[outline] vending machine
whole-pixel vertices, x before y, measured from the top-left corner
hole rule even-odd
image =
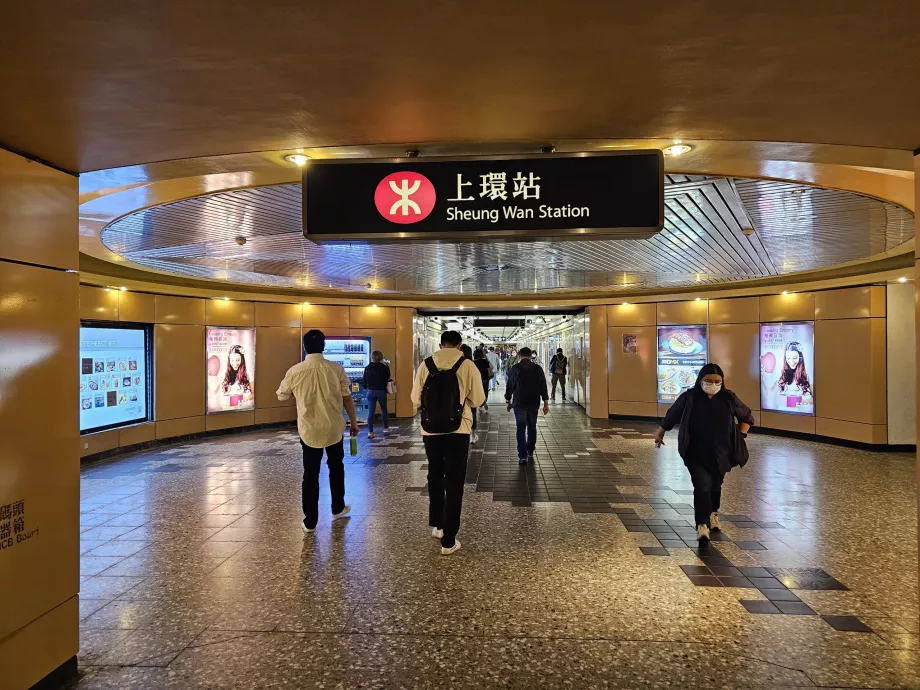
[[[348,377],[355,406],[360,423],[364,424],[366,419],[367,405],[363,381],[364,368],[370,363],[371,347],[371,337],[342,337],[340,338],[327,338],[324,356],[327,360],[335,362],[343,366]]]

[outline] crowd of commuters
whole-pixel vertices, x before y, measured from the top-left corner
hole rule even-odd
[[[530,348],[469,348],[457,331],[445,331],[440,338],[440,349],[422,362],[415,375],[411,401],[421,413],[421,431],[428,463],[429,523],[432,537],[440,541],[442,556],[460,550],[459,531],[470,443],[476,443],[477,409],[486,410],[487,391],[495,388],[499,374],[504,374],[506,410],[515,412],[518,463],[523,466],[535,462],[538,412],[546,414],[559,384],[564,402],[568,361],[560,347],[549,362],[553,392],[548,392],[547,377]],[[700,545],[708,545],[712,530],[720,530],[718,513],[724,476],[732,467],[745,465],[748,455],[744,438],[754,422],[750,409],[725,384],[723,371],[714,363],[703,366],[693,387],[680,395],[665,416],[655,436],[656,448],[664,445],[664,434],[678,425],[678,451],[690,474],[694,490],[695,519]],[[328,461],[333,520],[347,516],[351,508],[345,504],[344,469],[344,429],[342,407],[348,414],[352,438],[358,434],[357,417],[348,379],[342,366],[324,359],[325,335],[313,329],[304,336],[305,360],[288,370],[276,394],[281,401],[295,396],[304,467],[302,490],[303,532],[313,533],[318,520],[319,472],[324,451]],[[368,403],[368,438],[373,439],[375,406],[380,406],[384,433],[388,430],[387,394],[392,382],[390,369],[378,350],[363,374]]]

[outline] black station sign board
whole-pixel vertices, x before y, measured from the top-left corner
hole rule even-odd
[[[331,241],[434,240],[454,242],[556,238],[648,238],[662,229],[664,198],[663,157],[658,150],[572,154],[544,154],[482,158],[415,158],[363,160],[312,160],[303,171],[304,237],[315,242]]]

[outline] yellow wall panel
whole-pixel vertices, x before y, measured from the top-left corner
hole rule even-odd
[[[295,404],[294,398],[283,402],[277,399],[276,392],[287,370],[301,361],[302,347],[299,328],[287,328],[259,327],[256,336],[256,366],[255,399],[257,408],[289,407]]]
[[[205,299],[181,297],[164,295],[155,295],[155,323],[168,324],[201,325],[205,324]]]
[[[78,634],[79,606],[78,597],[75,595],[26,626],[0,642],[0,668],[2,672],[2,687],[6,690],[25,690],[31,687],[76,654],[78,650]],[[58,564],[61,560],[54,560],[54,565]]]
[[[633,304],[629,304],[609,305],[607,308],[607,318],[609,327],[616,326],[652,326],[656,325],[657,313],[657,303],[647,303]]]
[[[740,298],[709,300],[709,317],[710,323],[759,323],[759,315],[760,301],[758,297],[744,297]]]
[[[657,323],[663,325],[706,325],[708,321],[708,300],[697,300],[674,302],[661,302],[657,304]]]
[[[821,291],[815,293],[815,311],[816,319],[839,319],[885,317],[885,286],[861,286],[851,288]]]
[[[155,417],[157,421],[202,415],[205,411],[205,331],[204,326],[156,324],[154,328],[155,388]]]
[[[609,414],[614,415],[653,417],[657,417],[657,404],[648,402],[620,401],[610,400],[608,408]]]
[[[119,290],[108,290],[98,287],[79,285],[80,319],[85,320],[119,321]]]
[[[156,439],[160,440],[200,433],[205,432],[205,419],[204,414],[200,416],[181,418],[156,422]]]
[[[764,428],[782,430],[803,433],[814,434],[816,426],[814,417],[799,415],[778,413],[761,410],[761,426]]]
[[[4,150],[0,149],[0,235],[4,239],[0,245],[0,259],[4,259],[55,268],[76,270],[78,266],[78,181],[76,177],[53,169]]]
[[[254,304],[255,312],[255,326],[262,326],[300,328],[302,317],[302,305],[298,303],[291,304],[262,302],[257,302]]]
[[[618,401],[641,402],[655,404],[657,397],[657,377],[656,373],[657,363],[657,332],[654,326],[637,327],[633,326],[608,327],[608,356],[607,360],[608,394],[608,401]],[[623,334],[636,334],[637,354],[624,354],[623,349]]]
[[[352,306],[350,309],[350,322],[349,324],[352,329],[359,328],[396,328],[396,309],[391,307],[378,307],[370,306],[364,307]]]
[[[296,407],[281,407],[279,408],[264,408],[255,410],[255,424],[269,424],[285,422],[296,421],[297,415]]]
[[[119,431],[115,429],[100,432],[82,435],[80,438],[80,458],[108,451],[113,450],[119,447]]]
[[[243,327],[253,327],[255,322],[255,311],[253,302],[232,300],[214,299],[205,300],[205,312],[206,324],[210,326]]]
[[[793,293],[785,295],[760,296],[760,321],[765,322],[781,322],[810,321],[815,319],[815,293]]]
[[[119,320],[127,322],[146,323],[151,323],[155,322],[155,297],[153,294],[141,293],[130,291],[119,292]]]
[[[397,390],[395,414],[399,417],[412,417],[416,413],[411,401],[411,392],[414,376],[414,342],[413,321],[415,314],[415,310],[407,308],[397,308],[396,313],[396,364],[393,377],[397,385]]]
[[[816,418],[816,431],[818,435],[875,445],[887,443],[887,426],[883,424],[878,425],[864,424],[853,422],[820,418]]]
[[[815,331],[815,400],[817,417],[869,424],[886,424],[887,417],[886,337],[884,321],[879,319],[843,319],[837,320],[817,321]]]
[[[119,429],[119,447],[131,446],[137,444],[150,442],[156,439],[156,426],[154,422],[134,425]]]
[[[759,323],[729,323],[711,325],[709,329],[709,361],[720,365],[726,376],[726,386],[733,391],[753,410],[760,409],[760,370],[759,347]]]
[[[338,305],[315,305],[311,304],[302,306],[302,325],[305,330],[313,328],[325,329],[326,327],[349,328],[349,307]]]
[[[206,431],[212,431],[251,426],[255,423],[255,414],[253,410],[248,411],[232,412],[207,415],[205,419],[205,427]]]
[[[609,403],[608,392],[608,341],[607,308],[603,306],[592,306],[587,309],[588,315],[588,336],[587,340],[588,364],[587,387],[587,403],[586,407],[589,418],[607,418],[609,414],[608,407]]]

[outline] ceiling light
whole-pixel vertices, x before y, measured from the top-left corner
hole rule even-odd
[[[908,280],[909,279],[905,276],[903,276],[898,279],[899,284],[900,283],[906,283]]]
[[[127,291],[127,287],[126,286],[122,286],[118,289],[120,289],[120,291]]]
[[[305,306],[310,306],[310,303],[307,301],[306,301],[302,303],[304,307]]]
[[[459,310],[463,310],[464,308],[464,306],[463,305],[459,305],[458,308]]]
[[[224,302],[225,301],[229,301],[230,298],[225,296],[225,297],[222,298]]]
[[[534,310],[535,309],[539,309],[539,305],[533,305]]]
[[[376,308],[379,306],[376,304],[371,304],[372,308]]]
[[[109,287],[105,287],[104,290],[105,291],[107,292],[111,290],[110,289]]]
[[[687,144],[678,143],[667,147],[662,150],[667,155],[674,156],[674,157],[682,155],[692,150],[692,146]]]
[[[630,303],[628,302],[624,302],[623,301],[622,306],[629,306]]]
[[[701,299],[702,298],[699,297],[695,298],[695,301],[701,301]]]
[[[284,156],[285,160],[296,165],[300,167],[304,166],[310,159],[309,157],[301,153],[294,154],[289,154]]]
[[[783,295],[787,295],[789,294],[788,291],[784,290],[781,294]]]

